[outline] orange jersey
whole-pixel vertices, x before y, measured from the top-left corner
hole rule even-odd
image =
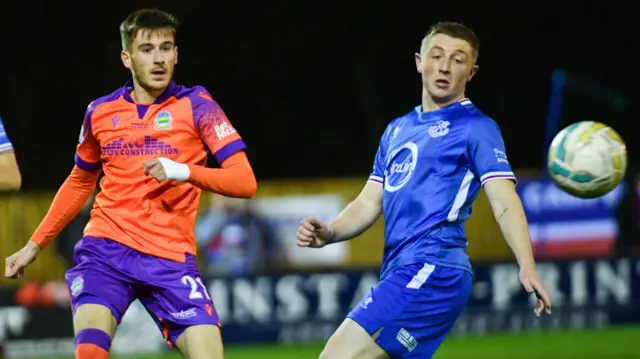
[[[159,183],[143,173],[143,162],[158,157],[165,157],[182,164],[204,166],[209,151],[221,163],[235,153],[244,149],[245,144],[220,107],[203,87],[186,88],[172,82],[164,94],[151,105],[136,104],[130,96],[132,88],[129,84],[109,95],[93,101],[87,109],[75,158],[76,166],[86,171],[103,170],[104,175],[100,183],[101,191],[96,197],[90,220],[84,231],[84,235],[111,239],[141,252],[184,263],[186,253],[196,254],[195,240],[193,232],[201,189],[188,182],[167,181]]]

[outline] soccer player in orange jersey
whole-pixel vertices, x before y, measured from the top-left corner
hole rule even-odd
[[[107,359],[113,333],[132,300],[138,299],[152,315],[169,345],[174,346],[187,358],[224,358],[218,317],[208,292],[200,278],[194,257],[196,250],[193,229],[202,189],[227,196],[249,198],[255,195],[257,186],[253,171],[244,152],[245,145],[221,108],[201,85],[190,88],[174,84],[172,77],[178,54],[175,39],[177,20],[171,15],[158,10],[139,10],[128,16],[120,26],[123,49],[121,62],[131,71],[132,79],[123,87],[90,103],[87,109],[71,174],[59,190],[47,214],[26,246],[6,260],[6,277],[21,277],[25,268],[79,211],[94,190],[100,172],[104,172],[89,222],[75,250],[75,266],[65,274],[73,306],[76,340],[76,358]],[[221,165],[220,169],[205,168],[207,152],[211,153]]]

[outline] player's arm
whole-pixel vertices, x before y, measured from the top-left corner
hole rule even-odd
[[[76,164],[67,178],[57,192],[47,213],[26,245],[20,250],[6,259],[5,276],[12,278],[17,278],[21,276],[25,267],[35,260],[39,252],[55,239],[66,226],[80,211],[95,189],[97,180],[100,174],[102,166],[100,159],[100,150],[98,142],[93,136],[91,129],[91,122],[92,106],[90,105],[82,128],[75,158]]]
[[[257,190],[257,183],[254,173],[244,150],[246,146],[219,105],[206,93],[202,92],[192,99],[194,120],[197,132],[204,143],[222,168],[208,168],[204,166],[176,163],[166,158],[160,158],[145,163],[144,171],[159,181],[167,179],[178,181],[186,181],[204,190],[230,197],[243,198],[252,198]]]
[[[0,153],[0,191],[5,190],[16,190],[20,189],[22,181],[21,174],[17,162],[14,151],[13,150],[9,150]]]
[[[382,213],[383,205],[383,193],[385,154],[385,136],[384,134],[376,155],[372,172],[366,184],[357,197],[344,208],[334,221],[326,225],[313,218],[302,220],[297,236],[298,240],[298,246],[305,247],[320,248],[328,244],[336,243],[348,240],[358,236],[372,226]]]
[[[21,176],[13,148],[13,147],[4,129],[1,118],[0,121],[0,191],[13,190],[20,189],[22,180]]]
[[[327,227],[328,236],[327,243],[334,243],[352,239],[365,231],[372,226],[382,213],[383,203],[383,191],[386,145],[386,130],[380,141],[379,145],[375,158],[372,171],[366,184],[356,199],[349,203],[333,222],[330,223]]]
[[[329,233],[329,237],[326,244],[336,243],[352,239],[361,234],[373,225],[380,216],[382,212],[382,205],[383,187],[381,183],[373,180],[369,180],[357,197],[344,208],[334,221],[328,224],[327,228]]]
[[[526,218],[521,201],[516,191],[516,179],[507,159],[504,143],[499,129],[496,123],[487,119],[479,119],[471,123],[468,151],[472,169],[484,188],[494,215],[508,244],[513,252],[520,267],[520,280],[525,289],[530,293],[534,293],[539,297],[535,312],[538,317],[544,309],[550,315],[551,300],[540,278],[536,272],[535,262]]]
[[[57,192],[47,213],[32,236],[30,242],[35,243],[42,249],[52,242],[66,226],[80,211],[95,190],[102,167],[99,144],[92,131],[91,118],[94,106],[90,105],[85,116],[75,156],[75,165],[71,172]]]
[[[512,250],[520,267],[535,270],[535,264],[527,221],[521,201],[516,191],[514,181],[503,179],[488,180],[484,185],[484,189],[490,203],[493,213],[506,241]]]
[[[97,184],[97,180],[100,174],[101,170],[87,171],[75,165],[70,174],[57,192],[47,213],[32,236],[30,241],[37,244],[40,248],[44,248],[59,235],[59,234],[71,221],[80,211],[95,190]]]

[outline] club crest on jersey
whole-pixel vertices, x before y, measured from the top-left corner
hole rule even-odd
[[[429,135],[433,138],[436,138],[444,136],[449,132],[449,128],[450,122],[441,120],[434,125],[430,127],[429,127],[428,131]]]
[[[161,112],[157,114],[154,120],[154,129],[157,130],[170,130],[172,129],[172,125],[173,119],[169,111],[162,111]]]
[[[77,276],[72,282],[70,288],[71,295],[75,297],[76,296],[83,290],[84,286],[84,280],[82,276]]]

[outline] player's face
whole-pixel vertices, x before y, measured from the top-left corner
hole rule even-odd
[[[442,34],[436,34],[430,40],[422,54],[416,54],[416,64],[418,72],[421,74],[424,88],[435,102],[442,103],[450,101],[464,94],[466,85],[472,78],[475,74],[478,68],[475,64],[475,59],[473,55],[473,49],[467,41]]]
[[[145,30],[139,30],[132,43],[130,51],[122,51],[122,60],[126,67],[130,69],[134,78],[137,83],[148,91],[155,92],[164,90],[169,84],[171,80],[177,60],[177,48],[173,34],[168,30],[157,30],[153,31]]]

